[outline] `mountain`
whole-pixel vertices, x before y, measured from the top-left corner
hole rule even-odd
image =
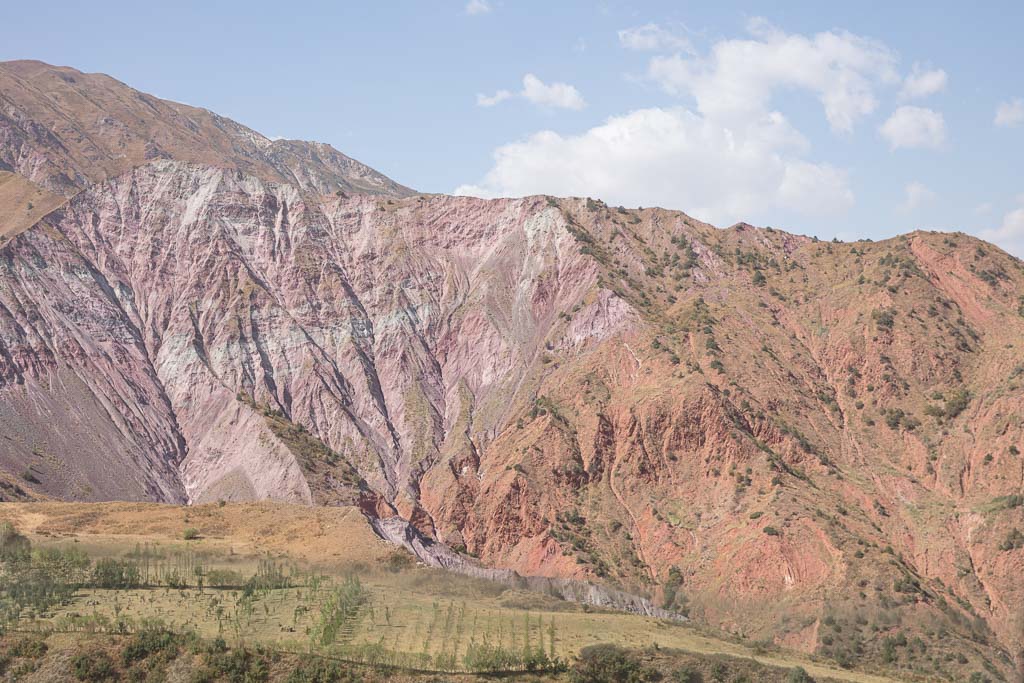
[[[149,98],[108,78],[17,62],[0,73],[46,73],[29,85],[0,86],[8,123],[0,131],[0,160],[58,205],[0,247],[0,491],[5,499],[236,501],[269,498],[312,504],[358,504],[371,519],[404,518],[422,533],[485,563],[533,575],[597,580],[642,596],[704,624],[861,666],[867,663],[962,681],[971,670],[1008,678],[1021,669],[1024,639],[1024,267],[1020,260],[968,235],[917,232],[881,242],[830,243],[744,223],[722,230],[671,210],[613,208],[593,199],[537,197],[491,200],[414,194],[362,166],[372,193],[306,143],[262,146],[263,137],[213,114]],[[137,154],[151,135],[171,159]],[[153,117],[133,108],[152,99]]]
[[[53,193],[69,196],[87,186],[112,178],[150,160],[172,159],[231,169],[271,181],[290,183],[303,190],[320,193],[355,192],[400,197],[414,192],[325,144],[286,140],[272,140],[246,127],[206,110],[160,99],[138,91],[104,74],[90,74],[29,60],[0,63],[0,170],[13,171]]]

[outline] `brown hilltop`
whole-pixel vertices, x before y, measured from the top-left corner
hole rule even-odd
[[[918,232],[882,242],[828,243],[743,224],[722,231],[673,210],[612,208],[594,200],[535,197],[489,201],[441,196],[333,195],[298,172],[286,179],[262,168],[239,172],[252,159],[137,159],[104,183],[88,184],[96,167],[35,148],[33,164],[11,167],[46,187],[63,173],[86,188],[0,249],[0,464],[0,496],[177,501],[274,499],[305,503],[358,504],[371,515],[401,514],[421,530],[492,565],[532,574],[598,579],[635,591],[711,624],[851,662],[875,661],[951,676],[985,668],[1010,674],[1022,647],[1024,530],[1024,268],[1020,261],[972,237]],[[67,132],[21,121],[41,139]],[[30,168],[60,169],[59,174],[31,176]]]
[[[68,67],[57,67],[33,60],[0,62],[0,169],[16,172],[52,192],[68,196],[86,186],[120,174],[139,164],[158,159],[173,159],[233,169],[276,182],[287,182],[319,193],[356,192],[406,197],[414,192],[323,143],[268,139],[255,131],[207,110],[164,100],[136,90],[104,74],[87,74]]]

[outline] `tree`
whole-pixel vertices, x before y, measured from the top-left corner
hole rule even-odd
[[[31,550],[31,545],[29,539],[17,531],[13,524],[8,521],[0,522],[0,562],[23,560],[27,560]]]

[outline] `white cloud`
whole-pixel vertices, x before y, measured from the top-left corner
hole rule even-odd
[[[1007,251],[1019,257],[1024,258],[1024,205],[1008,212],[1004,216],[1000,227],[981,231],[981,237],[997,244]],[[1024,199],[1024,197],[1019,197],[1018,201]]]
[[[901,106],[883,123],[879,130],[889,143],[891,149],[906,148],[938,148],[945,142],[946,136],[945,122],[942,114],[930,109],[913,106]]]
[[[465,7],[465,13],[472,16],[484,14],[488,13],[492,11],[492,7],[489,0],[469,0]]]
[[[908,213],[912,212],[935,199],[936,195],[933,191],[924,184],[918,181],[909,182],[905,187],[905,199],[898,207],[900,211]]]
[[[773,95],[780,89],[803,89],[818,95],[833,131],[849,132],[860,118],[874,111],[878,104],[873,89],[880,83],[894,83],[899,80],[895,69],[896,55],[881,43],[845,32],[824,32],[810,37],[783,33],[763,20],[755,19],[748,26],[752,39],[723,40],[715,44],[708,55],[703,57],[678,55],[654,57],[649,66],[649,75],[669,93],[694,96],[700,112],[717,120],[736,122],[758,117],[769,110]]]
[[[512,92],[503,89],[495,92],[495,94],[490,96],[478,93],[476,97],[477,105],[483,107],[492,107],[514,96]]]
[[[461,186],[454,192],[485,197],[542,194],[598,196],[614,204],[677,206],[703,219],[723,224],[731,223],[774,208],[809,214],[827,214],[848,209],[854,201],[844,172],[829,165],[808,162],[798,156],[807,149],[807,142],[779,114],[770,114],[743,128],[729,128],[682,107],[644,109],[608,119],[605,123],[574,136],[563,136],[552,131],[541,131],[521,141],[502,146],[495,151],[495,164],[479,184]]]
[[[475,183],[458,187],[458,193],[492,197],[540,194],[596,196],[614,204],[677,207],[710,222],[725,224],[780,212],[813,215],[839,214],[851,208],[855,199],[844,170],[812,158],[810,142],[776,109],[775,99],[793,91],[817,97],[832,130],[845,134],[878,109],[878,93],[884,88],[920,96],[940,88],[938,70],[915,65],[906,81],[897,71],[898,56],[883,43],[838,30],[809,35],[788,34],[759,19],[749,22],[747,38],[720,40],[698,55],[678,34],[652,23],[618,32],[624,48],[660,51],[649,60],[647,75],[664,90],[694,104],[639,110],[609,118],[603,124],[571,134],[545,130],[495,149],[492,169]],[[941,113],[904,106],[881,128],[892,146],[940,146],[945,139],[945,125]],[[925,191],[908,189],[907,206],[920,206],[929,198]]]
[[[496,91],[493,95],[477,94],[476,99],[477,105],[483,107],[492,107],[514,97],[519,97],[538,105],[550,107],[580,110],[586,106],[586,102],[579,91],[574,86],[564,83],[558,82],[547,84],[533,74],[529,73],[523,77],[523,89],[517,93],[503,89]]]
[[[546,84],[531,72],[522,77],[523,89],[516,93],[501,88],[492,95],[478,93],[476,97],[477,105],[483,107],[491,107],[515,97],[519,97],[535,104],[548,107],[579,110],[585,107],[586,103],[580,92],[573,86],[565,83],[557,82]]]
[[[927,69],[919,63],[915,62],[910,73],[904,80],[901,96],[907,99],[923,98],[943,91],[946,87],[948,80],[946,72],[941,69]]]
[[[1012,127],[1024,123],[1024,99],[1019,98],[1015,98],[1009,101],[1001,103],[997,108],[994,123],[1000,126]]]
[[[565,83],[558,82],[546,84],[533,74],[526,74],[523,79],[523,89],[520,94],[524,98],[533,103],[546,106],[579,110],[587,106],[580,92],[573,86]]]
[[[621,45],[627,49],[643,51],[692,52],[691,42],[685,37],[654,23],[649,23],[642,26],[634,27],[618,31],[618,37]]]

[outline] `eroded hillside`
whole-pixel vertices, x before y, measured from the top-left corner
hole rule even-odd
[[[357,504],[372,517],[402,516],[423,533],[490,564],[527,574],[602,580],[732,632],[852,662],[869,660],[946,675],[982,669],[1009,676],[1024,645],[1022,602],[1024,449],[1024,267],[1018,259],[967,235],[918,232],[882,242],[830,243],[742,224],[722,231],[675,211],[614,208],[589,199],[501,199],[351,193],[269,171],[178,155],[125,169],[95,184],[79,169],[84,189],[0,248],[0,489],[2,497],[197,502],[269,498],[311,504]]]

